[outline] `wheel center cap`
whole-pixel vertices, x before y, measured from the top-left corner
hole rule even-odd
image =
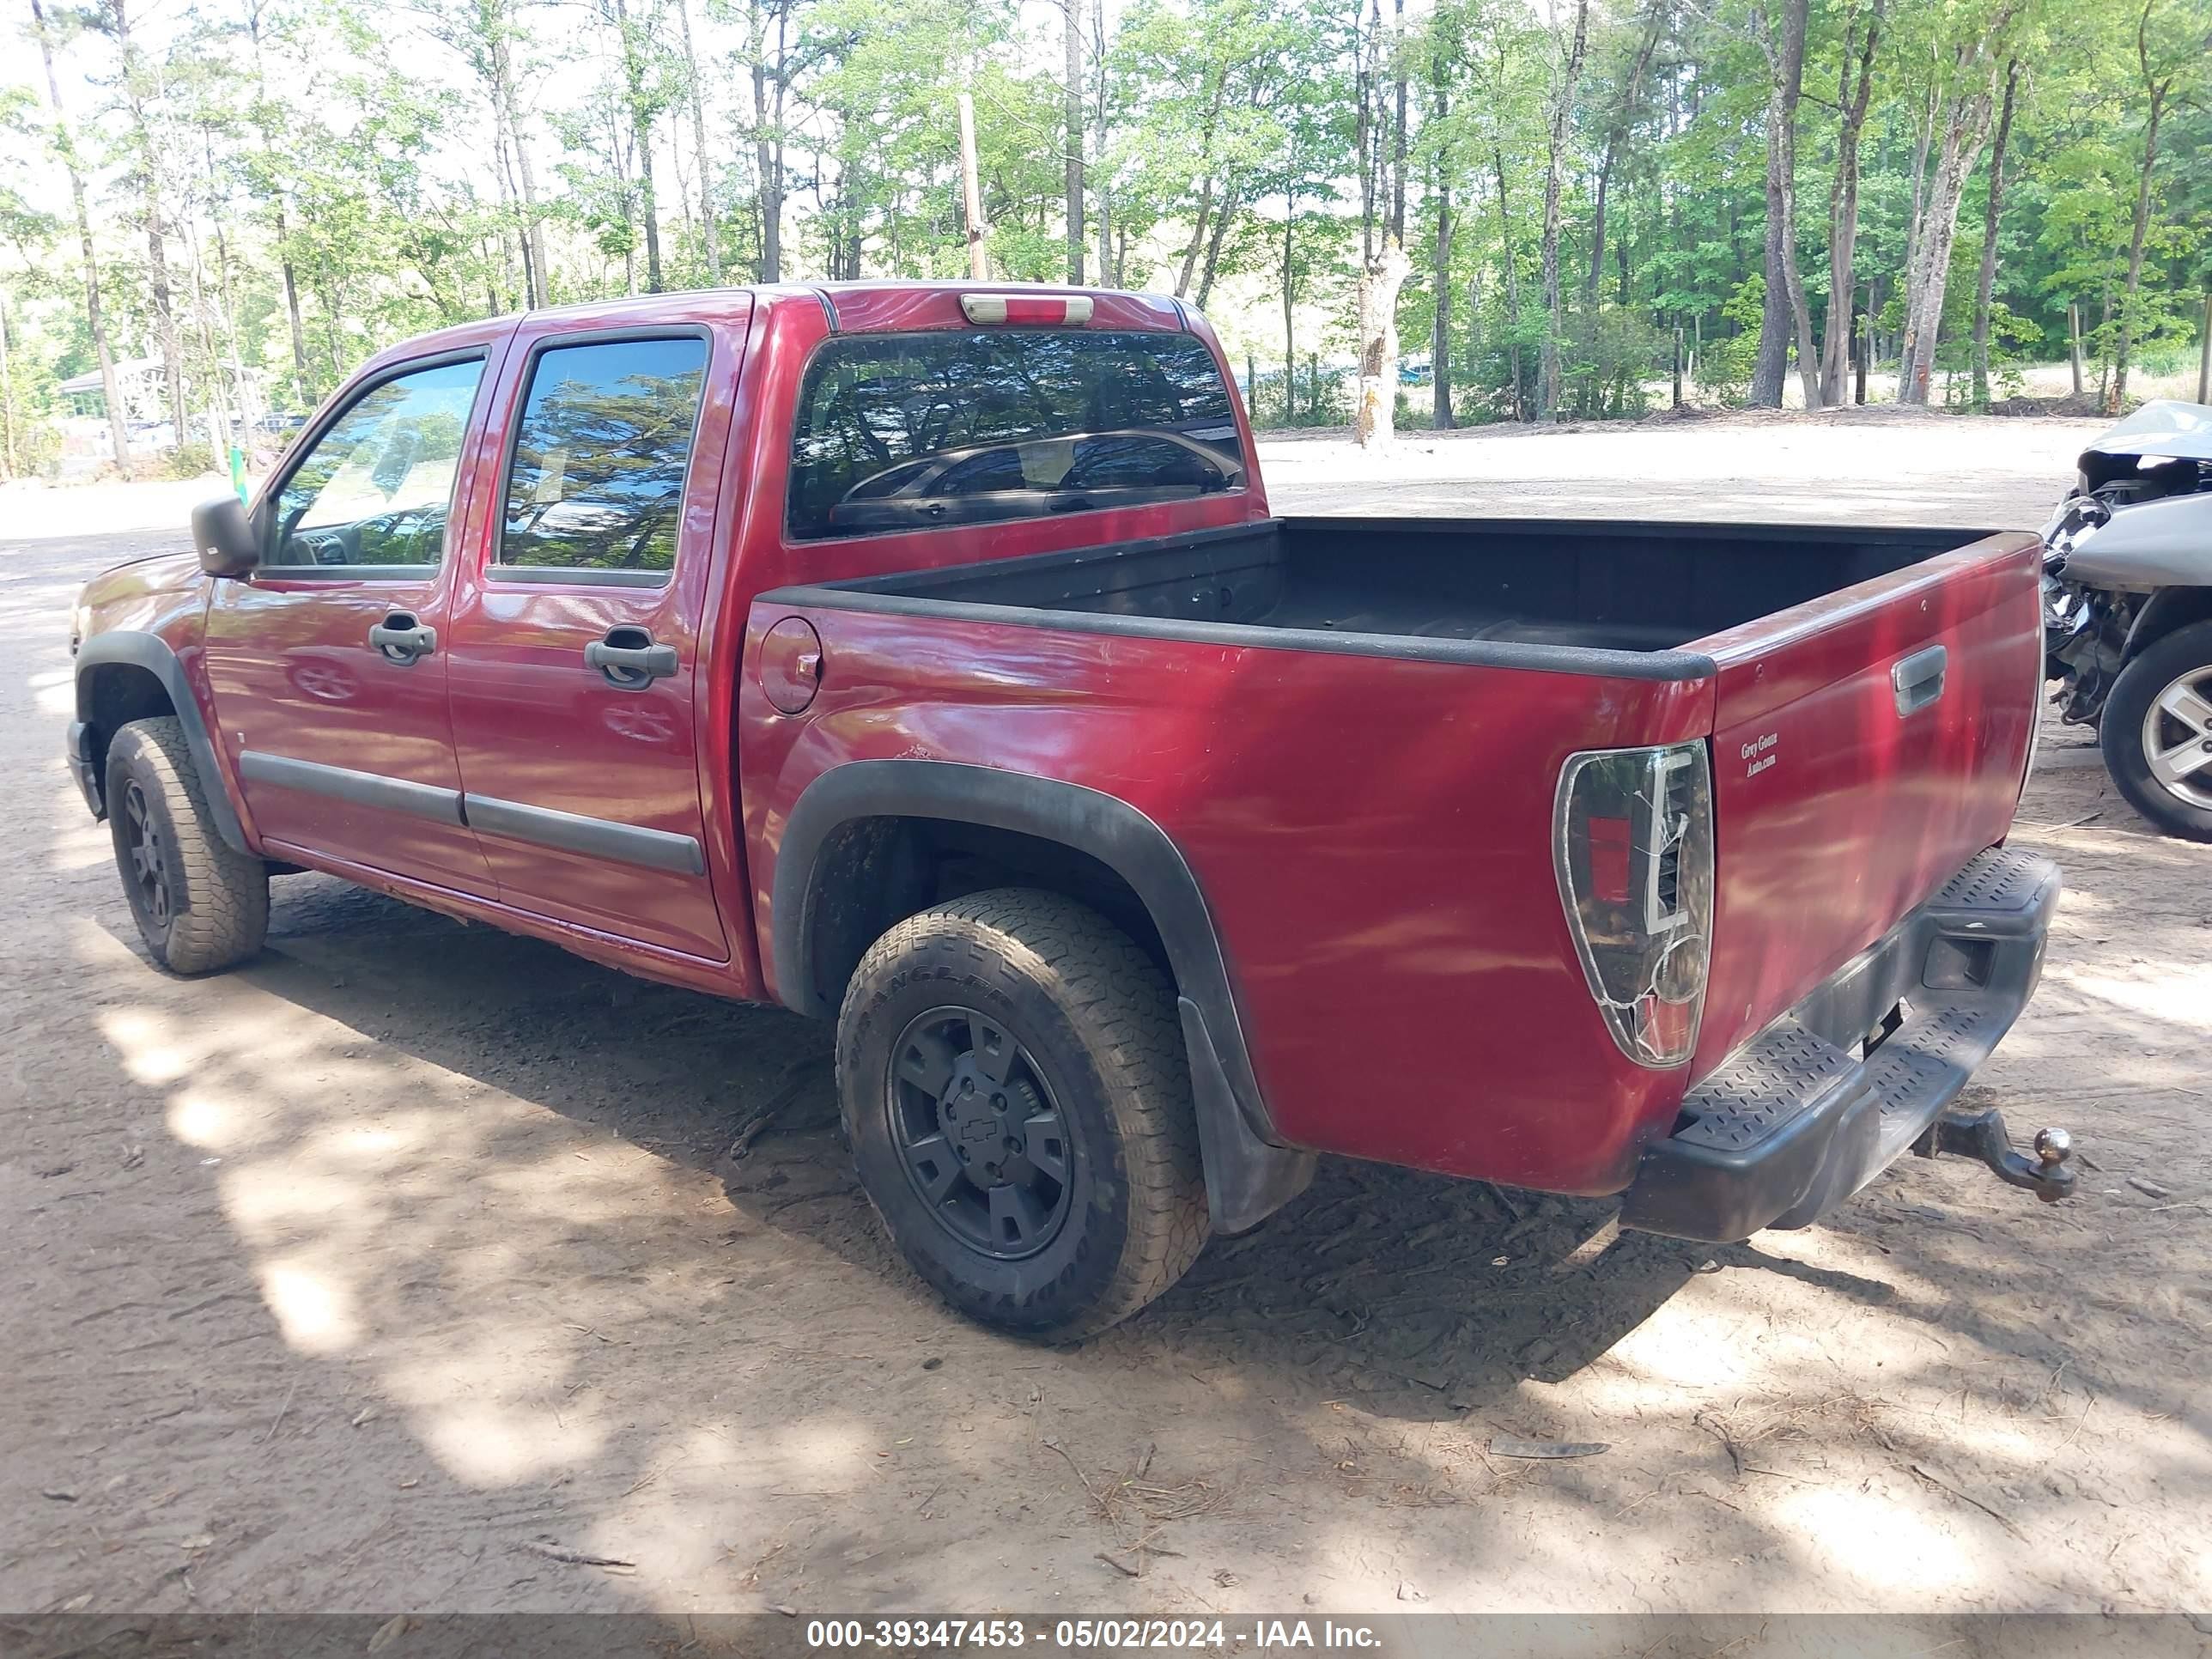
[[[939,1102],[939,1120],[947,1137],[967,1152],[984,1159],[983,1168],[995,1179],[1002,1167],[994,1150],[1010,1141],[1009,1153],[1020,1146],[1024,1127],[1041,1103],[1025,1082],[996,1083],[975,1065],[972,1056],[962,1056]],[[994,1149],[991,1154],[982,1152],[987,1146]]]

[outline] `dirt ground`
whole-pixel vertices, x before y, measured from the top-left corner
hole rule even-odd
[[[2015,1126],[2068,1125],[2089,1167],[2077,1202],[2047,1209],[1965,1162],[1907,1160],[1824,1226],[1715,1250],[1610,1230],[1607,1208],[1340,1163],[1258,1234],[1212,1245],[1185,1283],[1136,1322],[1073,1352],[1018,1346],[951,1318],[886,1249],[835,1141],[827,1035],[793,1017],[651,986],[310,875],[279,880],[268,951],[242,971],[195,983],[163,977],[142,955],[109,860],[61,765],[68,608],[82,579],[129,550],[178,544],[192,485],[0,494],[0,738],[15,806],[0,824],[0,1021],[8,1054],[0,1161],[0,1609],[123,1611],[1040,1611],[2121,1612],[2212,1608],[2212,1409],[2203,1391],[2212,1165],[2197,1135],[2212,1098],[2212,850],[2156,837],[2117,799],[2078,733],[2050,731],[2018,838],[2064,864],[2069,884],[2040,994],[1974,1088]],[[1263,454],[1278,507],[2029,522],[2041,518],[2094,423],[1864,420],[1421,438],[1380,466],[1325,437],[1270,443]],[[1516,1462],[1486,1449],[1497,1433],[1604,1443],[1575,1462]],[[783,1115],[746,1157],[730,1155],[734,1125],[775,1099]],[[543,1546],[632,1565],[575,1565]]]

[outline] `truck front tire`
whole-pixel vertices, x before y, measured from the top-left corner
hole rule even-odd
[[[2122,793],[2140,814],[2169,836],[2212,842],[2212,621],[2179,629],[2149,645],[2122,670],[2106,702],[2100,736],[2107,767]],[[2177,775],[2160,776],[2159,768],[2161,755],[2172,773],[2176,755],[2189,769]]]
[[[259,951],[266,933],[269,898],[266,870],[261,860],[238,852],[223,841],[210,817],[205,793],[208,783],[197,775],[181,723],[173,716],[134,720],[120,727],[109,745],[106,765],[106,799],[117,865],[133,915],[150,953],[160,965],[179,975],[202,975],[230,967]]]
[[[1126,1319],[1174,1285],[1198,1255],[1209,1230],[1189,1075],[1171,989],[1158,969],[1131,939],[1090,908],[1045,891],[1005,888],[975,894],[908,917],[875,943],[853,975],[838,1021],[838,1074],[843,1119],[864,1188],[913,1268],[961,1313],[1039,1341],[1079,1340]]]

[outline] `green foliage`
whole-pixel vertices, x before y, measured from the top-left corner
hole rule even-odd
[[[66,427],[74,456],[101,443],[48,390],[97,364],[85,279],[97,276],[112,356],[174,361],[190,438],[313,404],[374,349],[416,331],[541,304],[760,276],[778,240],[781,278],[960,277],[969,266],[955,105],[973,99],[988,267],[999,281],[1058,281],[1066,274],[1065,10],[999,0],[220,0],[160,12],[131,0],[46,8],[64,110],[49,106],[33,35],[0,90],[0,143],[28,162],[0,176],[0,299],[8,311],[19,435]],[[1259,364],[1255,414],[1267,425],[1344,418],[1359,268],[1402,201],[1410,276],[1397,316],[1406,357],[1434,356],[1460,421],[1526,416],[1550,325],[1541,288],[1544,193],[1565,12],[1523,0],[1441,0],[1408,12],[1322,0],[1074,0],[1087,275],[1205,306],[1238,365]],[[1816,336],[1832,306],[1874,314],[1879,353],[1897,352],[1906,254],[1948,110],[2019,56],[2024,67],[1997,229],[1990,366],[2001,393],[2012,365],[2063,357],[2068,305],[2080,306],[2091,360],[2185,361],[2212,274],[2212,0],[2083,0],[2074,14],[1990,0],[1888,7],[1861,147],[1854,292],[1829,295],[1829,190],[1870,0],[1813,0],[1796,139],[1797,254]],[[1564,413],[1631,416],[1667,397],[1676,331],[1700,343],[1692,395],[1727,403],[1742,397],[1763,298],[1769,10],[1743,1],[1591,0],[1588,58],[1567,121],[1559,247]],[[1967,384],[1990,161],[1984,142],[1963,191],[1936,362]],[[76,229],[73,173],[91,221],[93,269]],[[2148,88],[2166,85],[2153,159]],[[1409,419],[1428,418],[1427,387],[1407,392]]]
[[[1719,308],[1720,318],[1730,332],[1705,341],[1697,368],[1698,385],[1717,402],[1732,406],[1741,403],[1749,382],[1764,307],[1765,283],[1762,272],[1754,271],[1739,283]]]

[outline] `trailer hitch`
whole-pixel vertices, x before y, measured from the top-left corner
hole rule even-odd
[[[2000,1109],[1991,1107],[1967,1113],[1946,1113],[1937,1118],[1914,1144],[1913,1151],[1923,1158],[1949,1154],[1976,1158],[2006,1182],[2032,1191],[2044,1202],[2057,1202],[2074,1194],[2079,1175],[2073,1164],[2070,1134],[2063,1128],[2043,1127],[2033,1138],[2033,1160],[2014,1151]]]

